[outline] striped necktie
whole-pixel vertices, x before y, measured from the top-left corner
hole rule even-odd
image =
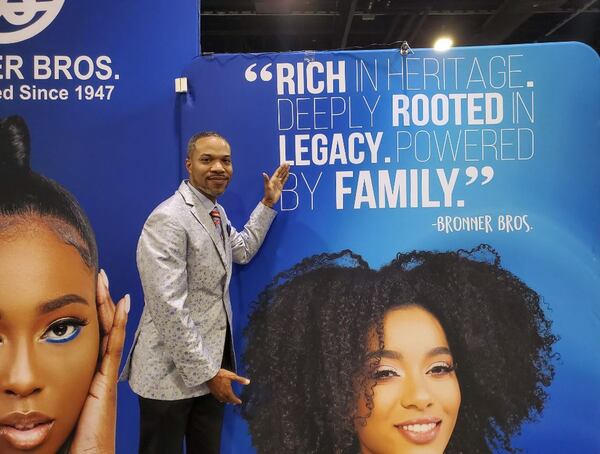
[[[215,206],[211,212],[209,213],[213,221],[216,230],[220,238],[224,241],[224,238],[222,226],[220,214],[216,206]]]

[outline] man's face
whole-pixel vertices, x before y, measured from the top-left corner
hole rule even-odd
[[[223,194],[230,181],[233,173],[233,169],[229,144],[223,139],[219,137],[210,136],[198,139],[195,143],[195,148],[186,160],[186,167],[188,171],[191,184],[198,190],[215,203],[217,197]]]

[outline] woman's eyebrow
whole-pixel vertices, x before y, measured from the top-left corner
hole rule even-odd
[[[444,346],[440,346],[434,348],[430,350],[427,354],[428,357],[431,357],[439,355],[448,355],[452,356],[451,352],[449,348]]]
[[[396,360],[400,360],[403,359],[403,355],[399,352],[394,350],[387,350],[379,350],[367,353],[367,359],[376,358],[384,358]],[[432,349],[427,352],[427,357],[433,357],[439,355],[450,355],[451,357],[451,352],[449,348],[444,346],[440,346]]]
[[[367,353],[367,359],[376,358],[384,358],[397,360],[401,360],[404,356],[399,352],[392,350],[378,350],[371,352]]]
[[[89,305],[86,299],[79,295],[75,294],[67,294],[41,303],[38,307],[38,313],[45,314],[51,312],[67,305],[74,304],[78,304]]]

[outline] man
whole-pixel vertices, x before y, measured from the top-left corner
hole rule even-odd
[[[264,173],[264,197],[254,210],[243,230],[239,233],[231,225],[217,199],[226,190],[233,172],[230,144],[218,133],[206,132],[193,136],[189,141],[186,165],[190,180],[183,181],[175,194],[157,207],[147,219],[138,243],[137,262],[144,292],[145,304],[130,356],[122,374],[139,398],[141,416],[140,453],[181,453],[184,437],[188,453],[219,453],[224,403],[238,404],[242,403],[232,390],[232,380],[247,385],[249,380],[235,374],[235,359],[231,328],[231,308],[228,290],[233,263],[247,263],[260,247],[276,213],[271,207],[278,201],[289,174],[289,164],[281,165],[271,177]]]

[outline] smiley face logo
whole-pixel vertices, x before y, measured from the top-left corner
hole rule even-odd
[[[8,44],[20,42],[28,39],[36,35],[45,29],[57,16],[63,6],[65,0],[21,0],[17,1],[5,0],[0,0],[0,44]]]

